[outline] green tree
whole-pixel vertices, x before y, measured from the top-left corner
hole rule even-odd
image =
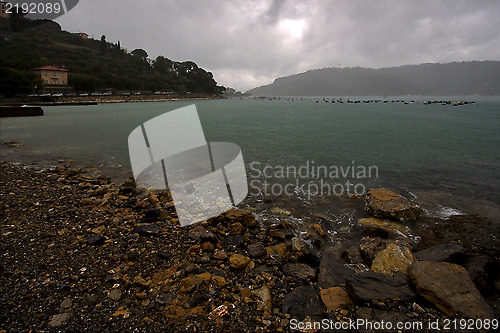
[[[83,74],[79,74],[75,73],[76,74],[71,74],[69,77],[69,83],[73,88],[75,91],[80,92],[91,92],[99,85],[100,81],[97,77],[90,75]]]
[[[18,94],[22,94],[27,93],[32,91],[33,87],[31,79],[26,74],[21,71],[15,70],[10,69],[6,67],[0,67],[0,95],[11,96]]]
[[[44,82],[42,78],[38,77],[32,80],[32,82],[35,88],[37,94],[38,94],[40,89],[43,88],[44,84]]]
[[[130,53],[134,56],[140,58],[144,60],[148,57],[148,53],[145,50],[141,49],[135,49]]]

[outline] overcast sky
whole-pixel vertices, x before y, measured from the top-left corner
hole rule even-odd
[[[138,47],[146,50],[151,58],[161,55],[176,61],[191,60],[213,74],[217,84],[243,91],[262,85],[271,83],[275,78],[323,67],[370,67],[374,68],[431,62],[447,62],[473,60],[500,60],[500,1],[496,0],[330,0],[306,1],[266,0],[256,1],[202,0],[81,0],[77,6],[57,20],[65,31],[85,32],[97,39],[104,35],[113,43],[119,42],[130,51]]]

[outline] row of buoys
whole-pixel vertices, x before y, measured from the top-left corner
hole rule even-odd
[[[288,101],[294,102],[296,101],[321,103],[319,102],[328,103],[337,103],[344,104],[342,103],[358,104],[363,103],[367,104],[372,103],[394,103],[411,104],[415,103],[419,104],[419,101],[412,100],[408,101],[401,99],[390,100],[374,99],[368,99],[364,100],[358,99],[352,99],[348,98],[345,102],[342,98],[321,98],[299,97],[268,97],[267,100]],[[455,106],[471,104],[477,103],[473,101],[464,101],[454,102],[447,100],[430,100],[422,102],[425,105],[439,104],[442,105],[451,105]],[[265,98],[259,97],[260,100]]]

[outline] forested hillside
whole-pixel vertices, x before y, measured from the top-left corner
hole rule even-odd
[[[15,16],[8,19],[0,19],[0,95],[7,96],[32,92],[36,82],[36,75],[32,68],[51,65],[69,70],[69,85],[77,91],[92,91],[96,89],[110,89],[119,90],[188,92],[219,95],[221,89],[213,78],[212,74],[199,67],[193,61],[178,62],[159,55],[155,60],[147,60],[147,51],[138,48],[128,52],[121,47],[119,42],[113,43],[107,42],[104,33],[99,39],[83,38],[76,33],[64,32],[57,23],[47,20],[30,20],[20,16]]]

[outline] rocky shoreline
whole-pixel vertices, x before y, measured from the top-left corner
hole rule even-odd
[[[0,105],[9,106],[31,105],[44,106],[56,106],[79,105],[92,105],[104,103],[128,103],[151,102],[179,101],[220,99],[221,98],[211,95],[200,95],[196,94],[188,95],[183,94],[163,95],[148,94],[140,95],[113,95],[105,96],[101,95],[97,96],[92,96],[54,97],[49,98],[39,97],[0,98]]]
[[[252,207],[231,210],[220,216],[187,228],[179,228],[174,206],[168,193],[137,188],[132,180],[116,185],[100,174],[63,162],[48,170],[37,170],[26,166],[7,163],[0,163],[0,332],[79,332],[83,331],[188,332],[249,332],[328,331],[337,332],[406,331],[395,328],[396,323],[424,323],[421,331],[436,331],[434,324],[449,331],[486,332],[486,322],[500,317],[500,254],[498,225],[472,216],[455,216],[446,220],[419,217],[420,206],[387,189],[373,189],[363,199],[367,216],[357,221],[362,237],[354,243],[332,242],[325,221],[320,217],[304,231],[288,217],[289,212],[278,207],[272,207],[273,218],[264,218]],[[462,331],[459,325],[461,317],[477,319]],[[392,330],[367,326],[367,322],[393,324]],[[421,238],[417,243],[408,236],[409,228]],[[331,323],[317,331],[314,326],[318,323]],[[351,325],[365,321],[365,326]]]

